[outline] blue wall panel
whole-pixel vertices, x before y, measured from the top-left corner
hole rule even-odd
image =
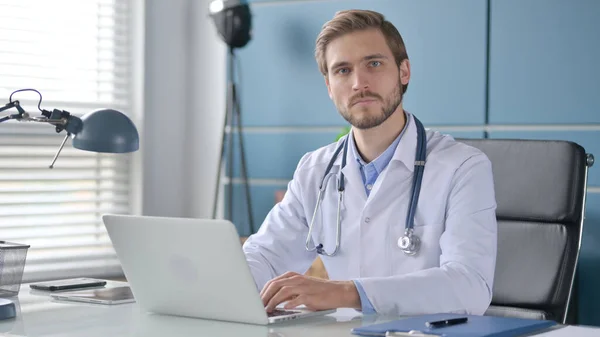
[[[598,61],[600,57],[600,0],[491,0],[490,67],[489,72],[490,122],[503,124],[600,123],[600,80],[600,67]]]
[[[273,5],[278,3],[279,2],[288,2],[291,0],[246,0],[246,2],[251,4],[268,5]],[[320,1],[332,1],[330,0],[317,0]]]
[[[258,133],[252,132],[244,133],[243,139],[246,156],[247,173],[249,178],[268,179],[291,179],[299,161],[304,154],[334,142],[339,133],[333,132],[310,132],[299,130],[292,132],[276,132]],[[234,133],[234,162],[233,171],[236,178],[241,177],[241,162],[239,154],[239,145],[238,134]],[[483,138],[483,131],[440,131],[445,134],[449,134],[456,138]]]
[[[578,308],[579,318],[578,324],[595,325],[600,325],[600,292],[598,288],[600,285],[600,248],[600,194],[596,193],[589,193],[587,200],[586,219],[584,223],[584,228],[578,268],[579,290],[579,306]]]
[[[594,154],[596,158],[600,158],[600,132],[600,131],[495,131],[489,133],[490,138],[532,139],[555,140],[563,140],[572,141],[584,147],[587,153],[591,153]],[[600,186],[600,173],[597,165],[596,165],[589,169],[588,182],[588,186]]]
[[[452,136],[456,139],[463,138],[474,138],[479,139],[484,138],[484,132],[482,131],[439,131],[444,134],[448,134]]]
[[[336,137],[338,133],[332,132],[303,132],[300,130],[296,132],[245,133],[243,139],[246,155],[247,170],[249,178],[274,179],[291,179],[299,161],[303,155],[335,141]],[[234,177],[241,177],[238,142],[236,138],[234,145]]]
[[[272,185],[268,186],[256,185],[250,187],[250,191],[252,206],[254,226],[255,232],[260,227],[266,216],[275,204],[275,192],[279,190],[285,190],[288,185]],[[233,184],[233,199],[232,220],[241,236],[247,236],[251,234],[250,225],[248,218],[247,208],[248,204],[245,195],[245,188],[240,184]],[[225,195],[227,201],[227,189],[225,189]]]
[[[447,124],[480,124],[484,122],[485,102],[486,38],[486,2],[478,0],[442,1],[393,1],[372,0],[368,1],[335,1],[271,3],[252,6],[253,16],[253,40],[245,47],[238,51],[241,67],[241,97],[243,108],[243,124],[255,126],[341,125],[345,124],[328,96],[323,77],[318,70],[314,55],[315,40],[323,24],[334,16],[335,11],[351,8],[372,9],[384,13],[389,20],[395,24],[404,37],[412,68],[412,79],[405,97],[405,108],[419,116],[424,123]]]

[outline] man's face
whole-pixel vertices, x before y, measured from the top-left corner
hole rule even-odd
[[[327,61],[328,73],[326,79],[329,95],[341,115],[353,126],[360,129],[366,129],[378,126],[396,111],[402,100],[402,84],[408,83],[410,73],[408,60],[404,61],[399,69],[382,33],[374,29],[346,34],[331,41],[327,47],[325,56]]]

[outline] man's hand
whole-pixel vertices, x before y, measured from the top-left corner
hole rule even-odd
[[[294,308],[300,305],[304,305],[311,310],[323,310],[341,308],[345,307],[350,308],[361,309],[360,297],[353,281],[331,281],[307,276],[292,272],[288,272],[271,280],[266,284],[260,294],[264,305],[267,312],[271,312],[275,307],[282,303],[287,301],[283,308],[288,309]]]

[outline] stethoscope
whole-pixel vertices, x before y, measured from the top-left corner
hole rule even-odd
[[[336,255],[340,248],[341,232],[341,208],[345,187],[344,175],[342,171],[346,164],[347,151],[350,135],[349,133],[337,148],[327,166],[319,187],[319,192],[317,197],[317,201],[310,224],[305,246],[308,251],[316,251],[319,255],[332,256]],[[327,253],[323,247],[322,243],[316,246],[309,247],[315,218],[321,204],[326,187],[326,183],[331,175],[330,171],[337,157],[343,149],[343,154],[339,177],[337,183],[338,195],[336,241],[335,250],[331,253]],[[420,247],[420,239],[414,232],[414,217],[416,212],[426,158],[426,137],[425,130],[421,122],[414,116],[412,116],[415,122],[417,129],[417,145],[414,168],[414,172],[410,205],[407,215],[405,230],[404,235],[398,239],[398,247],[404,251],[404,253],[411,256],[416,255]]]

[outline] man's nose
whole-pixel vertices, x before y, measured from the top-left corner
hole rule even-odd
[[[355,91],[359,91],[364,90],[369,88],[369,84],[368,73],[367,75],[365,71],[354,71],[353,88]]]

